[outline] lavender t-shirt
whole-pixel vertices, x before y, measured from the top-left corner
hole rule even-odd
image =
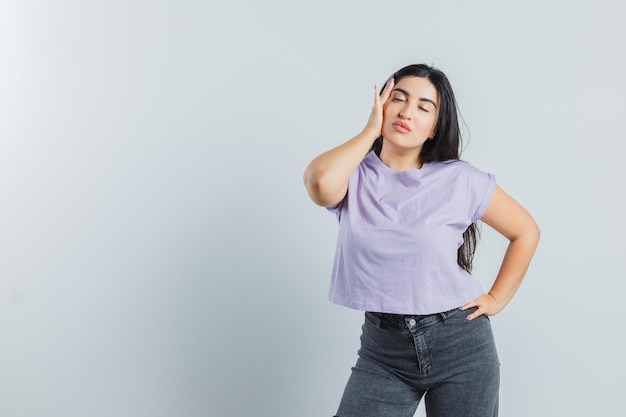
[[[432,314],[450,310],[472,301],[483,292],[480,282],[457,265],[457,252],[463,241],[462,235],[468,226],[484,214],[495,190],[495,176],[484,172],[463,161],[432,162],[423,164],[422,168],[399,172],[387,167],[374,152],[370,152],[350,177],[347,195],[337,207],[328,210],[336,213],[339,221],[339,230],[329,295],[329,299],[334,303],[359,310],[403,314]]]

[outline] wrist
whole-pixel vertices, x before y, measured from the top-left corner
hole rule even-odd
[[[365,138],[371,143],[372,143],[381,136],[381,134],[380,129],[377,129],[372,127],[366,126],[361,133],[361,135]]]
[[[508,303],[508,300],[506,300],[506,297],[500,296],[491,291],[490,290],[487,294],[490,296],[495,303],[498,308],[498,311],[502,310]]]

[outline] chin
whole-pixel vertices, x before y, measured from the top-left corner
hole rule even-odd
[[[424,141],[410,136],[406,134],[404,134],[397,132],[392,132],[389,134],[383,134],[383,140],[395,147],[407,149],[413,149],[423,146]]]

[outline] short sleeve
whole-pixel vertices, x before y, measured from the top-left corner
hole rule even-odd
[[[494,192],[496,183],[495,175],[476,170],[475,177],[472,182],[472,192],[474,193],[475,201],[477,202],[476,209],[472,216],[472,223],[478,220],[485,214]]]
[[[337,206],[333,207],[327,207],[326,209],[330,212],[335,214],[337,218],[338,222],[340,220],[341,216],[341,212],[347,198],[347,192],[346,195]]]
[[[348,209],[348,200],[352,189],[353,190],[357,190],[361,181],[362,172],[364,164],[363,160],[359,165],[353,172],[349,178],[348,183],[348,188],[344,197],[336,207],[329,207],[325,208],[330,212],[333,213],[337,216],[337,220],[341,222],[341,215],[344,210]]]

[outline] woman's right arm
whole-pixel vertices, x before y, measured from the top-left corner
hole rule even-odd
[[[379,94],[378,87],[375,87],[374,105],[367,124],[363,131],[348,141],[316,157],[307,167],[304,173],[304,182],[308,193],[313,202],[324,207],[335,207],[342,201],[348,191],[348,181],[351,175],[367,153],[373,143],[381,134],[383,118],[383,107],[390,95],[395,80],[390,79],[383,90],[382,94]]]

